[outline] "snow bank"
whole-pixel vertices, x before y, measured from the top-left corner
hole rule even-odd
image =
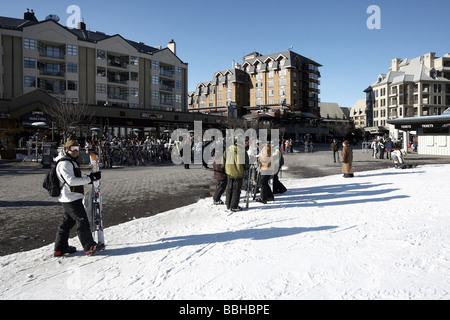
[[[28,252],[0,257],[0,299],[258,299],[449,299],[450,283],[450,248],[448,238],[450,232],[449,197],[450,165],[430,165],[408,170],[391,169],[357,173],[354,179],[344,179],[341,175],[310,179],[281,179],[289,191],[266,205],[251,202],[249,210],[231,214],[222,206],[213,206],[211,198],[202,200],[197,203],[148,218],[139,219],[105,230],[107,250],[92,257],[86,257],[82,252],[63,258],[52,258],[52,245]],[[71,244],[80,247],[78,239],[71,239]]]

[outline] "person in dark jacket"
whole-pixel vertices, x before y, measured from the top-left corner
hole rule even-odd
[[[333,153],[334,163],[336,163],[336,158],[338,162],[340,162],[339,155],[339,143],[335,140],[337,139],[333,139],[333,141],[330,146],[331,149]]]
[[[391,154],[392,150],[394,147],[394,145],[392,141],[391,142],[391,138],[387,138],[386,142],[385,143],[385,150],[387,153],[387,159],[391,159]]]
[[[214,178],[218,181],[216,190],[213,197],[214,205],[221,205],[225,203],[221,200],[221,197],[225,191],[227,186],[227,176],[223,168],[219,163],[219,159],[216,157],[216,153],[214,149],[212,153],[213,159]]]

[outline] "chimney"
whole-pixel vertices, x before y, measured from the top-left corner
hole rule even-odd
[[[434,66],[435,52],[432,52],[425,54],[424,59],[424,65],[429,68],[434,68]]]
[[[79,23],[78,21],[77,28],[78,29],[86,31],[86,23],[85,25],[84,20],[82,17],[82,19]]]
[[[174,40],[172,39],[168,44],[168,48],[176,55],[176,44]]]
[[[399,66],[401,59],[399,58],[394,59],[392,60],[392,64],[391,71],[399,71]]]
[[[30,20],[28,21],[38,22],[38,21],[35,16],[35,14],[32,8],[30,13],[30,9],[27,8],[27,12],[24,13],[24,20]]]

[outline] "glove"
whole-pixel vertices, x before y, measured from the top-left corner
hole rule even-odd
[[[101,178],[101,173],[100,171],[98,172],[94,172],[90,173],[89,178],[91,179],[91,183],[93,183],[93,181],[100,180]]]

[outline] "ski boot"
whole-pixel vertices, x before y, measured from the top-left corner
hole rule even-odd
[[[99,251],[103,251],[105,249],[105,245],[101,243],[97,244],[98,243],[94,243],[89,249],[85,251],[86,255],[90,256],[95,254],[95,253]]]
[[[57,251],[54,252],[54,257],[61,257],[67,254],[72,254],[76,252],[76,248],[72,246],[68,246],[67,248],[63,250]]]

